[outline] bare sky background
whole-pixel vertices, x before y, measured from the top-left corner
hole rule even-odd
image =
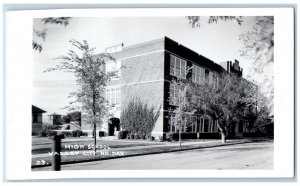
[[[106,47],[118,44],[123,43],[127,46],[155,38],[166,36],[210,59],[217,63],[236,59],[240,61],[240,65],[244,70],[243,78],[247,76],[251,65],[249,61],[241,57],[239,51],[243,45],[239,39],[239,35],[251,30],[255,22],[255,17],[243,17],[244,21],[241,26],[236,23],[231,21],[223,22],[219,22],[216,24],[207,24],[207,17],[201,17],[201,28],[192,28],[185,17],[109,17],[87,18],[71,18],[69,26],[53,25],[49,24],[43,25],[38,18],[33,20],[33,27],[38,30],[47,29],[46,41],[36,40],[43,45],[43,52],[33,51],[33,104],[47,111],[47,114],[55,113],[64,114],[68,112],[68,110],[61,109],[68,104],[68,94],[76,89],[75,80],[73,74],[60,72],[43,73],[43,71],[59,63],[54,58],[66,53],[71,47],[69,40],[74,39],[80,41],[87,40],[91,47],[96,47],[95,53],[103,52]]]

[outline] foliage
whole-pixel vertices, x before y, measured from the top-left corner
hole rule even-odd
[[[178,133],[169,132],[171,133],[167,133],[165,138],[167,142],[168,141],[173,141],[178,139],[178,135],[177,137]]]
[[[40,20],[45,24],[59,24],[65,26],[67,26],[69,23],[69,19],[70,21],[71,17],[47,17],[49,18],[44,18]]]
[[[256,79],[261,79],[263,82],[256,82],[261,90],[260,91],[264,93],[269,100],[268,101],[269,105],[267,106],[270,111],[272,111],[274,106],[273,100],[274,98],[274,87],[273,80],[274,78],[273,73],[274,51],[274,16],[261,16],[259,17],[254,17],[255,21],[255,25],[253,26],[252,30],[247,32],[240,35],[239,38],[243,43],[243,47],[240,51],[240,55],[245,58],[254,61],[251,65],[250,73],[252,76],[256,76]],[[218,23],[218,21],[233,21],[241,25],[243,24],[243,17],[239,16],[209,16],[208,21],[209,24],[214,23]],[[200,16],[188,16],[187,18],[192,28],[200,27]],[[249,80],[254,81],[251,77],[248,77]]]
[[[68,124],[64,124],[62,128],[62,130],[70,130],[70,125]]]
[[[118,135],[118,139],[126,139],[126,138],[129,133],[129,132],[125,130],[123,131],[119,131]]]
[[[209,16],[207,22],[210,24],[214,23],[218,23],[218,21],[233,21],[237,22],[238,25],[241,25],[243,21],[243,20],[242,16]],[[201,17],[199,16],[187,16],[186,18],[188,19],[189,23],[193,28],[198,27],[200,27],[200,23]]]
[[[269,100],[269,104],[268,106],[269,110],[273,110],[274,88],[274,77],[273,73],[274,53],[274,16],[265,16],[261,17],[256,17],[256,23],[253,27],[251,31],[240,35],[239,39],[243,42],[243,47],[240,51],[242,57],[252,60],[253,62],[251,65],[250,74],[256,74],[256,78],[261,81],[256,83],[258,83],[260,88],[265,94]],[[249,80],[252,77],[248,77]]]
[[[32,44],[33,49],[37,51],[41,52],[43,48],[41,44],[39,44],[35,41],[33,41]]]
[[[35,37],[32,42],[32,46],[35,51],[37,51],[41,52],[43,49],[42,44],[38,43],[36,40],[36,39],[41,38],[43,41],[44,42],[46,38],[47,32],[48,31],[47,29],[39,30],[33,29],[33,33]],[[44,25],[47,24],[53,24],[66,26],[69,25],[69,20],[70,22],[71,17],[49,17],[47,18],[42,18],[41,21]]]
[[[73,112],[67,113],[67,114],[65,117],[64,115],[62,119],[64,123],[77,122],[80,126],[81,124],[81,112],[79,111],[75,111]]]
[[[169,118],[170,120],[173,114],[174,120],[175,121],[171,124],[179,131],[179,144],[181,147],[181,133],[184,132],[184,127],[188,127],[186,125],[187,114],[191,113],[189,100],[188,96],[189,82],[179,78],[177,79],[172,79],[171,84],[174,88],[176,96],[169,99],[173,99],[173,101],[176,105],[176,107],[174,108],[170,107],[169,112]]]
[[[108,115],[109,106],[107,102],[103,96],[102,96],[105,91],[106,86],[107,82],[112,78],[117,76],[116,70],[106,73],[105,68],[106,61],[115,61],[109,54],[103,53],[96,55],[94,53],[95,48],[91,48],[85,40],[81,43],[81,42],[75,40],[71,40],[70,42],[72,46],[79,51],[80,55],[79,55],[74,51],[69,49],[68,53],[57,58],[55,58],[61,62],[54,67],[48,69],[44,72],[49,72],[59,70],[64,72],[73,73],[76,79],[76,83],[79,88],[75,92],[71,92],[69,96],[72,99],[67,107],[70,111],[79,110],[83,110],[87,117],[83,118],[86,122],[92,124],[94,133],[96,132],[96,125],[102,125],[103,121]],[[74,115],[79,115],[78,113]],[[96,144],[96,137],[95,142]]]
[[[41,137],[50,137],[56,135],[57,133],[58,132],[52,130],[57,130],[58,128],[57,126],[53,125],[49,125],[45,124],[44,126],[43,124],[43,129],[39,132],[38,136]]]
[[[187,122],[186,122],[188,118],[186,113],[191,114],[190,106],[189,104],[188,91],[190,83],[189,81],[184,78],[188,76],[187,75],[192,69],[192,67],[186,67],[185,72],[185,74],[181,77],[176,78],[171,80],[170,85],[171,87],[172,85],[175,93],[173,97],[169,97],[169,101],[176,105],[176,107],[170,107],[169,110],[169,121],[173,116],[174,118],[174,122],[170,123],[179,131],[179,146],[181,146],[181,133],[185,130]],[[173,94],[168,94],[171,95]]]
[[[123,129],[129,132],[128,137],[128,138],[133,139],[146,139],[150,137],[151,137],[151,133],[155,124],[156,121],[159,115],[159,111],[155,112],[155,111],[153,107],[149,107],[148,105],[143,103],[140,99],[136,98],[132,99],[124,109],[121,114],[121,124],[120,124]]]
[[[72,137],[78,137],[82,136],[82,131],[80,130],[74,130],[76,131],[72,131]]]
[[[212,84],[207,83],[203,84],[194,84],[191,88],[192,93],[191,100],[191,106],[194,110],[194,112],[203,112],[213,119],[218,121],[217,124],[220,131],[222,135],[222,142],[226,142],[226,133],[232,124],[238,123],[242,119],[246,117],[258,115],[254,112],[264,107],[262,106],[266,103],[263,101],[263,97],[258,91],[257,86],[252,83],[234,75],[225,73],[219,78],[218,86],[215,86]]]
[[[267,57],[269,58],[264,61],[265,63],[269,63],[274,61],[273,56],[273,54],[267,54],[269,53],[273,53],[274,43],[274,17],[272,16],[266,16],[262,17],[256,17],[256,23],[253,27],[252,30],[247,32],[240,35],[239,38],[243,43],[244,45],[242,49],[240,51],[242,56],[246,58],[254,60],[256,67],[257,68],[263,67],[262,64],[256,64],[263,56],[269,56]]]
[[[70,123],[71,120],[70,119],[68,116],[62,116],[62,123]]]

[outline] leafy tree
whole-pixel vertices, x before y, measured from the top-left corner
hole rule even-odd
[[[180,147],[182,142],[181,135],[184,130],[186,126],[187,120],[187,113],[190,114],[190,108],[188,95],[188,91],[190,83],[186,78],[192,67],[190,67],[186,66],[185,73],[176,71],[177,75],[178,75],[177,78],[173,78],[169,85],[173,87],[174,94],[172,93],[168,95],[173,95],[175,96],[169,97],[169,101],[176,105],[173,109],[172,106],[169,110],[169,118],[170,120],[173,114],[174,117],[174,123],[171,124],[178,130],[179,134],[179,145]]]
[[[67,115],[62,117],[62,122],[65,123],[70,123],[72,121],[70,119]]]
[[[251,74],[256,74],[256,79],[260,79],[262,81],[258,82],[260,88],[265,94],[269,100],[269,104],[268,106],[269,110],[273,110],[274,88],[274,77],[273,73],[274,55],[274,16],[264,16],[262,17],[256,17],[256,22],[252,30],[242,34],[238,38],[243,42],[244,46],[240,51],[242,57],[249,59],[253,61],[250,71]],[[248,77],[248,79],[252,79],[252,77]]]
[[[187,119],[187,115],[190,114],[190,104],[188,95],[189,85],[190,83],[186,80],[184,80],[179,78],[177,79],[173,79],[171,82],[171,86],[173,86],[173,90],[175,91],[175,95],[174,97],[170,97],[169,100],[170,101],[175,105],[176,105],[175,108],[170,108],[169,111],[169,118],[170,120],[172,116],[174,122],[171,124],[178,130],[179,136],[179,146],[181,146],[182,140],[181,135],[184,130],[187,126],[186,127]]]
[[[70,121],[73,122],[78,122],[80,126],[81,122],[81,112],[79,111],[73,111],[75,112],[71,112],[67,114],[68,118],[70,118]]]
[[[102,125],[103,121],[108,114],[109,105],[103,96],[107,82],[112,78],[117,76],[117,71],[105,72],[105,65],[107,60],[114,60],[109,54],[103,53],[96,55],[94,53],[95,48],[91,48],[85,40],[81,43],[81,42],[74,40],[69,41],[73,47],[79,51],[81,55],[77,54],[74,50],[69,50],[68,53],[57,58],[61,63],[52,68],[47,69],[46,71],[51,72],[51,71],[60,70],[64,72],[69,72],[75,74],[76,82],[79,88],[76,92],[71,92],[69,97],[74,99],[70,103],[70,105],[65,107],[71,110],[83,110],[87,116],[85,119],[87,123],[92,124],[93,128],[95,151],[96,152],[96,125]]]
[[[257,89],[255,85],[241,78],[231,74],[225,73],[221,75],[217,84],[208,83],[200,84],[193,84],[191,88],[191,106],[195,112],[203,112],[212,118],[212,119],[217,120],[217,126],[221,133],[221,142],[226,144],[226,136],[229,128],[234,124],[239,122],[246,114],[250,114],[253,112],[253,108],[257,108]],[[246,111],[250,109],[248,113]]]
[[[151,138],[151,133],[154,127],[156,121],[159,115],[159,109],[157,113],[153,107],[149,107],[148,105],[143,103],[139,98],[136,98],[131,100],[128,104],[123,110],[121,114],[121,126],[123,129],[128,131],[131,138],[138,138],[142,139]]]
[[[273,81],[274,77],[272,71],[273,73],[274,53],[274,16],[261,16],[259,17],[255,17],[255,24],[252,29],[252,30],[247,32],[240,35],[239,38],[243,43],[243,47],[240,51],[240,55],[245,58],[253,61],[252,66],[250,70],[250,74],[258,76],[259,79],[262,79],[262,82],[256,82],[269,100],[268,101],[269,105],[268,106],[269,110],[273,110],[274,105],[273,101],[274,97],[274,85]],[[220,21],[235,21],[239,26],[243,24],[243,16],[209,16],[207,21],[209,24],[216,23]],[[201,16],[188,16],[187,18],[192,28],[200,27]],[[249,75],[248,80],[254,81]]]
[[[63,122],[67,123],[74,122],[78,122],[79,125],[81,125],[81,112],[79,111],[75,111],[73,112],[67,113],[67,115],[62,118],[63,120]]]
[[[44,41],[45,41],[47,33],[47,29],[40,30],[36,30],[35,27],[33,30],[34,38],[32,42],[32,46],[35,51],[37,51],[41,52],[43,49],[42,44],[37,42],[36,40],[39,38],[40,38]],[[44,25],[49,24],[53,24],[66,26],[69,25],[69,20],[70,22],[71,17],[49,17],[47,18],[42,18],[41,21]]]

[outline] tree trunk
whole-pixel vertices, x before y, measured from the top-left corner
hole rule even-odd
[[[179,145],[181,148],[181,130],[179,130]]]
[[[221,143],[224,143],[222,144],[226,143],[226,131],[227,130],[223,129],[221,131],[220,129],[221,135]]]
[[[96,148],[97,150],[96,145],[96,136],[97,138],[96,131],[96,125],[95,122],[93,127],[94,141],[94,152],[96,156]]]
[[[226,127],[221,125],[217,120],[217,125],[221,133],[221,143],[226,143]]]

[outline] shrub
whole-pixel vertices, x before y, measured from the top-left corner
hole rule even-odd
[[[64,130],[69,130],[70,128],[70,124],[64,124],[62,128]]]
[[[59,135],[63,135],[65,137],[72,137],[73,135],[73,131],[61,131],[60,130]]]
[[[165,141],[164,140],[163,136],[159,136],[159,141],[161,142]]]
[[[88,133],[86,132],[82,132],[82,136],[88,136]]]
[[[174,133],[167,133],[166,136],[166,141],[173,141],[174,139]]]
[[[152,107],[148,107],[148,105],[143,103],[140,99],[132,99],[125,108],[122,112],[121,117],[121,124],[120,122],[121,127],[129,132],[128,136],[127,134],[127,139],[146,139],[146,135],[147,136],[151,135],[152,130],[159,115],[159,111],[155,113],[154,112],[154,108]]]
[[[105,132],[103,131],[99,131],[99,137],[104,137],[105,136]]]
[[[119,131],[118,135],[118,139],[126,139],[127,136],[129,132],[125,130],[126,131]]]
[[[149,136],[147,139],[151,141],[154,141],[155,139],[155,137],[153,136]]]
[[[80,137],[82,135],[82,131],[80,130],[74,130],[76,131],[72,131],[72,137]]]
[[[36,136],[38,134],[36,132],[32,131],[32,136]]]
[[[52,125],[43,125],[43,128],[38,135],[40,137],[50,137],[57,134],[57,133],[58,132],[54,131],[53,130],[58,127],[56,127]]]

